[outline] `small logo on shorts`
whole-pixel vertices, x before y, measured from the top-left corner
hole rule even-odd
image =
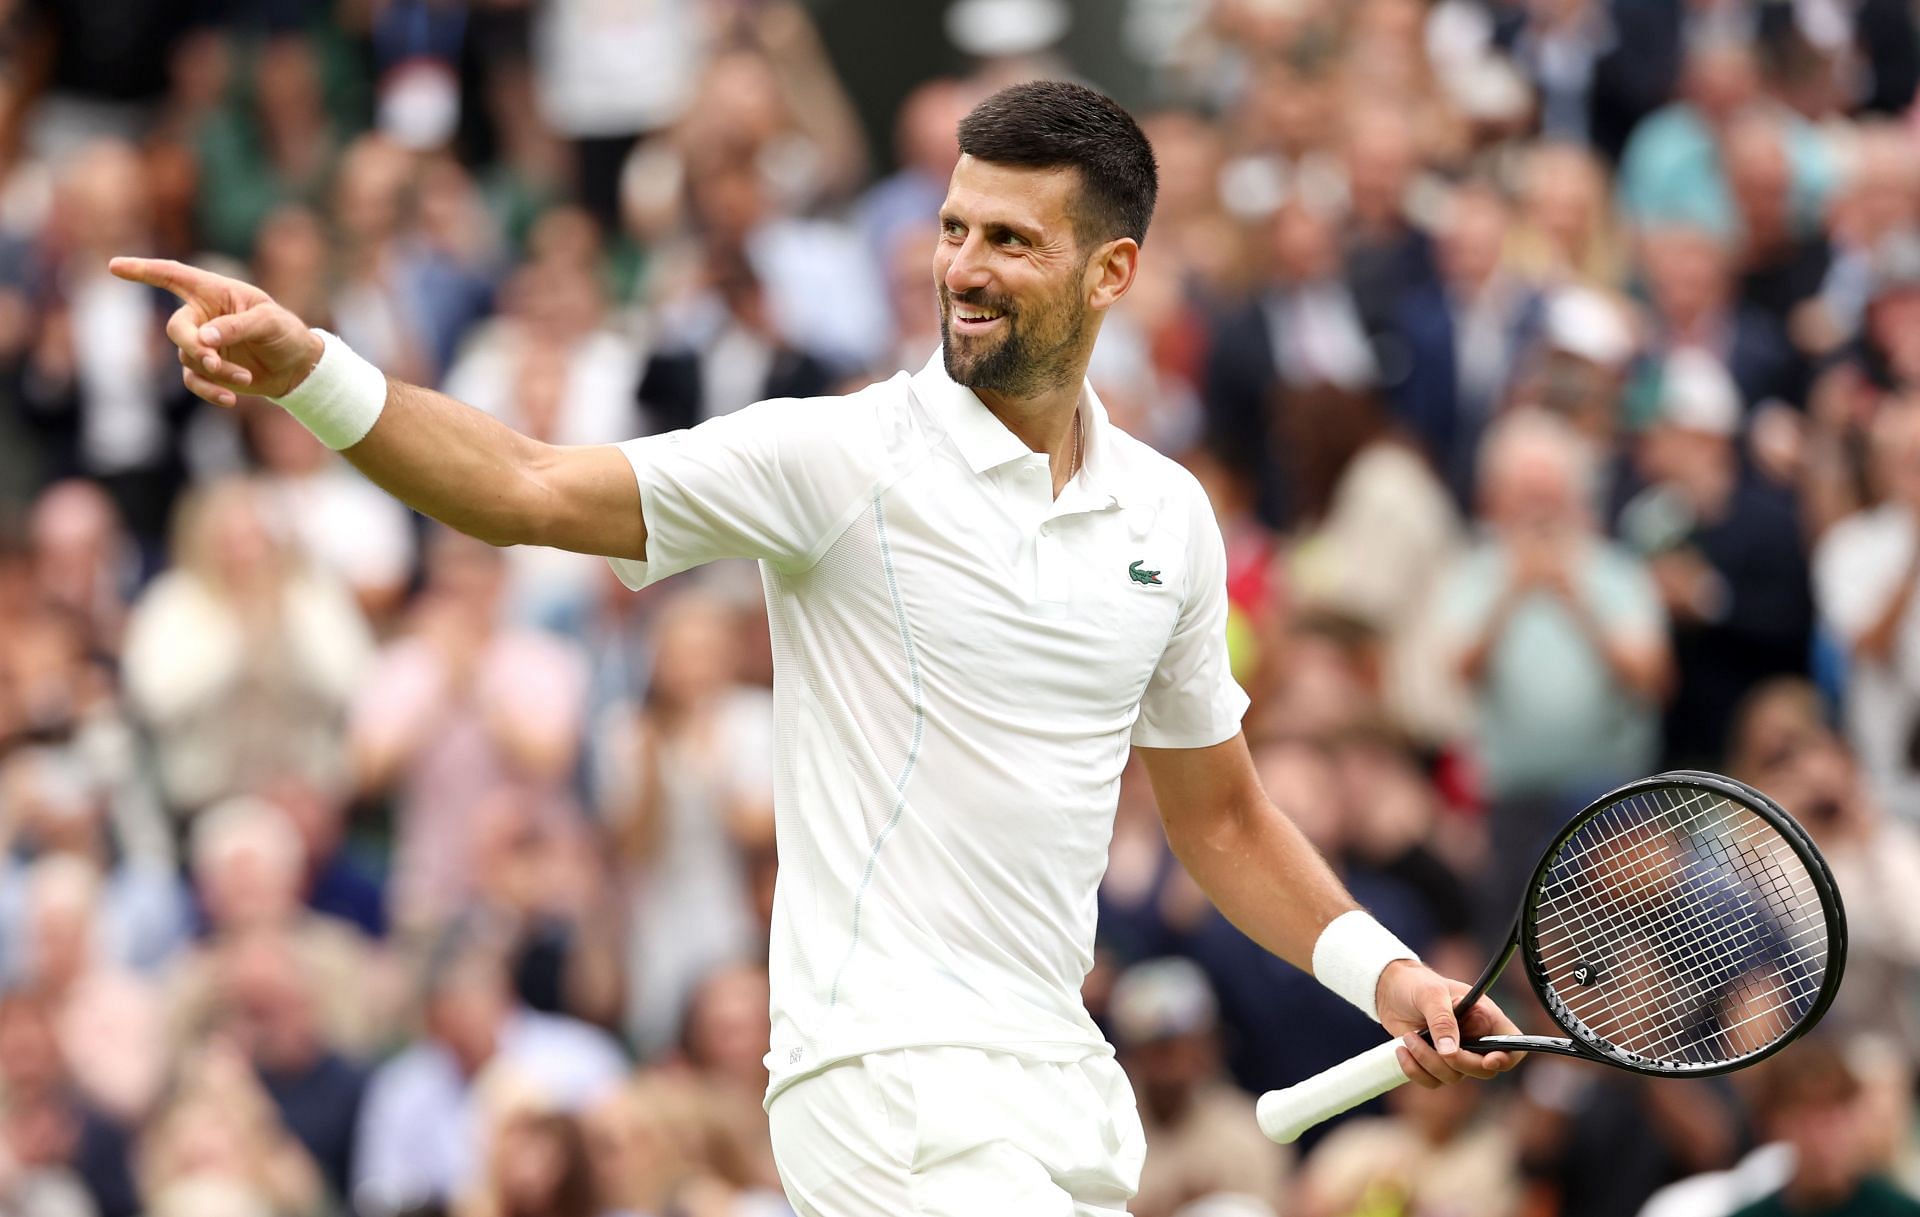
[[[790,1050],[788,1058],[790,1064],[797,1064],[801,1059],[804,1054],[803,1049],[796,1047]]]
[[[1157,570],[1145,570],[1141,569],[1144,560],[1136,560],[1128,567],[1128,572],[1132,581],[1137,584],[1146,585],[1162,585],[1162,581],[1158,577],[1161,572]]]

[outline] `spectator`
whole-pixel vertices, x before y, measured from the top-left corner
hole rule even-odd
[[[1755,112],[1737,118],[1723,144],[1724,169],[1738,222],[1739,296],[1743,304],[1766,313],[1782,333],[1799,335],[1807,325],[1798,315],[1802,306],[1817,294],[1828,273],[1832,253],[1823,235],[1795,209],[1793,170],[1787,151],[1787,137],[1782,125],[1771,116]]]
[[[242,931],[218,957],[213,1017],[214,1034],[244,1057],[285,1129],[303,1147],[334,1197],[342,1201],[349,1195],[354,1131],[368,1077],[367,1069],[330,1048],[322,1022],[323,1004],[316,976],[301,967],[301,943],[280,927],[263,926]]]
[[[189,1059],[172,1094],[156,1113],[140,1147],[140,1179],[147,1212],[157,1217],[254,1213],[272,1216],[319,1213],[324,1200],[323,1183],[313,1161],[280,1123],[272,1103],[256,1079],[246,1059],[231,1045],[215,1040]]]
[[[833,384],[831,369],[822,361],[792,344],[770,315],[766,293],[749,259],[721,250],[710,254],[705,291],[685,304],[685,314],[665,342],[648,360],[637,392],[652,431],[678,430],[768,398],[822,396]]]
[[[437,174],[429,174],[406,150],[382,135],[360,135],[344,150],[333,190],[332,212],[341,240],[340,266],[331,311],[344,337],[388,373],[414,383],[437,384],[467,327],[485,310],[489,289],[483,268],[461,260],[458,248],[436,248],[424,223],[426,202],[455,195],[450,208],[466,226],[484,223],[478,200],[457,197],[466,189],[455,168],[442,164]],[[455,239],[472,242],[470,232]]]
[[[1647,569],[1594,529],[1592,457],[1568,426],[1545,414],[1521,412],[1508,415],[1489,432],[1480,468],[1480,500],[1488,535],[1446,575],[1435,605],[1446,639],[1441,650],[1474,692],[1478,716],[1474,743],[1491,810],[1495,868],[1488,890],[1501,892],[1498,919],[1565,811],[1587,793],[1648,770],[1657,755],[1657,710],[1669,687],[1671,661],[1663,612]]]
[[[545,1108],[537,1094],[489,1094],[490,1111],[485,1136],[487,1162],[482,1179],[457,1199],[451,1210],[454,1217],[596,1217],[591,1170],[584,1136],[578,1119],[566,1113]],[[529,1080],[516,1085],[504,1077],[488,1079],[505,1084],[498,1089],[510,1092],[535,1084]]]
[[[1736,444],[1742,415],[1738,390],[1724,367],[1699,350],[1681,349],[1667,357],[1661,379],[1662,415],[1643,441],[1642,470],[1650,485],[1625,507],[1619,529],[1623,541],[1647,562],[1671,625],[1677,684],[1665,715],[1663,764],[1677,767],[1711,767],[1720,763],[1735,708],[1750,689],[1770,676],[1805,672],[1809,655],[1812,608],[1795,500],[1789,492],[1743,468]]]
[[[1348,204],[1344,237],[1344,268],[1365,330],[1376,343],[1393,332],[1400,301],[1407,295],[1434,285],[1437,276],[1431,240],[1409,212],[1416,178],[1422,170],[1421,153],[1412,126],[1400,110],[1369,100],[1348,113],[1343,150]],[[1388,366],[1384,379],[1391,385],[1404,373],[1404,368]]]
[[[14,990],[0,1000],[0,1089],[5,1097],[0,1112],[0,1141],[23,1172],[15,1194],[39,1199],[44,1189],[53,1203],[70,1203],[70,1195],[60,1183],[61,1172],[69,1169],[85,1190],[86,1206],[79,1214],[99,1213],[99,1217],[137,1217],[139,1206],[131,1170],[130,1129],[91,1105],[77,1086],[60,1041],[53,1013],[45,1001]],[[21,1212],[37,1214],[40,1210],[22,1205]]]
[[[1635,129],[1620,164],[1619,193],[1623,215],[1634,225],[1699,227],[1724,241],[1734,237],[1736,218],[1725,175],[1723,143],[1741,115],[1763,103],[1763,82],[1753,46],[1715,33],[1689,46],[1683,69],[1680,99],[1654,113]],[[1793,212],[1800,217],[1817,216],[1832,176],[1831,160],[1818,136],[1801,121],[1783,114],[1783,136],[1793,172]]]
[[[191,861],[194,883],[204,913],[206,934],[201,944],[172,970],[170,977],[171,1025],[178,1044],[195,1042],[214,1024],[224,956],[254,932],[281,934],[302,970],[321,981],[323,1024],[329,1044],[351,1054],[370,1052],[390,1034],[395,1005],[394,983],[371,944],[354,927],[306,908],[301,898],[308,867],[299,833],[280,808],[244,795],[211,808],[194,827]]]
[[[765,1059],[770,1038],[768,975],[763,964],[753,963],[718,967],[705,976],[690,998],[682,1036],[682,1058],[697,1076],[711,1114],[724,1139],[715,1149],[723,1149],[733,1183],[772,1195],[781,1190],[766,1123],[755,1114],[763,1103],[768,1081]]]
[[[560,830],[539,823],[528,806],[511,789],[494,791],[472,810],[475,886],[462,916],[506,940],[517,997],[530,1007],[544,1013],[569,1014],[606,1027],[616,1025],[623,996],[616,909],[603,863],[584,834],[574,829]]]
[[[1748,411],[1769,400],[1801,401],[1804,391],[1804,373],[1776,322],[1759,309],[1742,303],[1737,295],[1733,252],[1723,239],[1704,228],[1671,226],[1647,229],[1641,239],[1642,257],[1652,309],[1653,347],[1663,352],[1685,347],[1702,349],[1725,365],[1738,386]]]
[[[894,158],[898,168],[866,191],[859,208],[862,236],[870,248],[881,252],[892,248],[903,232],[919,233],[937,225],[939,210],[945,198],[948,181],[960,155],[956,134],[958,122],[978,99],[964,82],[945,77],[925,81],[911,90],[898,107],[894,128]]]
[[[189,904],[168,852],[158,857],[141,853],[116,832],[107,812],[108,796],[78,759],[49,749],[21,748],[0,759],[0,804],[5,810],[5,854],[0,859],[0,978],[11,984],[23,983],[32,967],[28,934],[28,878],[39,859],[64,857],[78,860],[101,877],[100,902],[93,931],[101,954],[114,966],[154,977],[185,945],[189,929]]]
[[[296,771],[320,782],[339,781],[345,759],[341,729],[349,699],[370,657],[370,640],[364,620],[343,587],[304,565],[283,538],[253,482],[229,479],[198,490],[184,502],[174,532],[179,565],[151,583],[135,606],[128,628],[125,662],[127,687],[133,707],[155,735],[161,787],[173,812],[183,817],[274,775]]]
[[[243,82],[248,104],[225,106],[208,117],[197,136],[199,228],[211,247],[238,258],[255,250],[256,235],[274,209],[287,204],[316,204],[338,154],[340,139],[324,106],[318,49],[310,38],[296,33],[281,33],[266,40],[242,60],[249,65],[249,79]]]
[[[96,477],[113,497],[129,527],[155,559],[182,474],[175,433],[194,400],[184,395],[158,331],[165,303],[144,288],[107,275],[104,262],[117,250],[147,248],[149,214],[143,165],[132,145],[101,139],[74,156],[60,176],[57,202],[39,252],[40,294],[33,304],[38,324],[18,387],[29,416],[39,424],[57,471]]]
[[[1729,746],[1728,766],[1734,772],[1765,789],[1794,814],[1813,836],[1848,903],[1849,941],[1848,976],[1828,1017],[1845,1030],[1877,1032],[1909,1045],[1920,1035],[1920,1010],[1910,980],[1920,962],[1920,920],[1899,896],[1920,882],[1920,829],[1887,815],[1843,741],[1828,725],[1816,690],[1804,681],[1783,678],[1757,688],[1742,707]]]
[[[696,593],[680,593],[655,624],[655,664],[645,703],[617,717],[606,727],[625,743],[607,754],[619,770],[609,775],[601,806],[626,873],[629,892],[626,1025],[629,1039],[643,1056],[651,1056],[677,1039],[686,1002],[700,977],[717,965],[740,960],[757,948],[741,846],[768,823],[771,801],[772,701],[769,693],[739,686],[728,611],[720,601]],[[704,910],[700,924],[687,924],[680,912],[692,906]]]
[[[259,484],[263,507],[288,524],[289,540],[308,564],[349,589],[368,622],[383,626],[394,620],[415,564],[415,536],[409,512],[339,460],[285,412],[263,404],[245,409],[241,418],[251,449],[261,466]]]
[[[1920,1203],[1884,1179],[1868,1150],[1872,1134],[1863,1122],[1862,1084],[1843,1055],[1821,1041],[1815,1041],[1769,1063],[1756,1098],[1756,1111],[1769,1134],[1793,1147],[1794,1163],[1790,1177],[1779,1192],[1739,1210],[1735,1217],[1759,1217],[1818,1212],[1879,1217],[1910,1217],[1920,1213]]]
[[[1603,291],[1617,291],[1626,284],[1629,252],[1614,220],[1605,167],[1593,153],[1576,143],[1544,142],[1525,149],[1519,171],[1518,212],[1510,245],[1513,270],[1530,281],[1551,285],[1580,285]]]
[[[1920,576],[1920,547],[1915,534],[1915,513],[1920,510],[1920,406],[1906,404],[1886,410],[1874,423],[1872,435],[1875,480],[1884,500],[1839,521],[1819,542],[1812,557],[1814,598],[1823,622],[1849,654],[1844,717],[1848,737],[1876,794],[1892,812],[1911,822],[1920,817],[1920,780],[1914,742],[1920,727],[1920,670],[1914,667],[1920,643],[1920,614],[1916,614],[1913,593]]]
[[[1468,505],[1475,482],[1473,464],[1487,423],[1508,398],[1520,355],[1530,349],[1542,323],[1543,301],[1535,291],[1503,268],[1502,256],[1510,225],[1507,203],[1491,188],[1468,186],[1456,190],[1449,201],[1436,245],[1439,277],[1401,296],[1394,329],[1406,344],[1409,370],[1393,392],[1397,415],[1420,442],[1461,505]]]
[[[167,1064],[163,1008],[154,986],[113,961],[102,948],[99,926],[102,907],[100,875],[90,863],[72,856],[56,855],[38,860],[26,876],[24,969],[17,986],[46,1002],[77,1089],[88,1105],[124,1127],[145,1118],[163,1083]]]
[[[363,1213],[392,1214],[423,1205],[443,1206],[482,1180],[484,1111],[475,1088],[482,1073],[494,1065],[536,1082],[560,1111],[578,1111],[613,1092],[628,1067],[617,1046],[601,1032],[572,1020],[529,1011],[514,999],[501,950],[480,938],[452,934],[437,944],[422,979],[426,1035],[377,1069],[368,1088],[359,1124],[354,1159],[354,1205]]]
[[[1523,1211],[1524,1176],[1513,1139],[1505,1130],[1497,1099],[1489,1099],[1484,1087],[1427,1090],[1410,1084],[1389,1095],[1390,1116],[1349,1120],[1330,1133],[1304,1164],[1296,1194],[1299,1217],[1343,1217],[1366,1212],[1444,1213],[1458,1217],[1509,1217]]]
[[[1120,1058],[1133,1082],[1150,1149],[1139,1189],[1129,1209],[1141,1217],[1169,1217],[1182,1205],[1220,1192],[1254,1196],[1278,1208],[1284,1204],[1290,1155],[1259,1136],[1251,1097],[1225,1079],[1218,1050],[1215,999],[1204,974],[1188,960],[1169,958],[1133,965],[1116,980],[1109,1007]]]
[[[1221,459],[1253,481],[1261,520],[1274,528],[1293,522],[1299,491],[1288,480],[1280,442],[1295,394],[1324,385],[1351,392],[1370,388],[1378,378],[1375,359],[1363,313],[1342,269],[1334,220],[1304,201],[1293,201],[1275,211],[1268,225],[1271,274],[1254,299],[1224,320],[1215,333],[1204,389],[1209,443]]]
[[[579,752],[587,674],[577,649],[548,634],[504,622],[505,560],[500,551],[447,529],[434,532],[427,549],[426,587],[413,607],[408,630],[383,650],[352,710],[350,736],[360,788],[367,793],[390,793],[394,801],[396,830],[389,913],[407,931],[430,931],[455,916],[473,887],[472,854],[466,823],[468,809],[503,784],[518,790],[534,807],[542,824],[564,826],[579,814],[568,785]]]
[[[49,486],[33,503],[27,529],[37,588],[51,603],[72,614],[84,625],[88,651],[100,655],[118,655],[133,590],[139,575],[138,558],[116,506],[97,483],[72,478]]]

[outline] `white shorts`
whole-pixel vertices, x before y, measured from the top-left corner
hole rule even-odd
[[[1097,1056],[1066,1063],[1035,1062],[1001,1052],[955,1047],[890,1050],[846,1061],[794,1082],[774,1098],[769,1108],[773,1152],[788,1197],[800,1217],[1121,1217],[1138,1186],[1146,1146],[1130,1083],[1112,1057]]]

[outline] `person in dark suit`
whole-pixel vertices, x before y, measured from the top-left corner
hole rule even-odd
[[[1743,409],[1733,377],[1711,354],[1682,348],[1662,364],[1660,420],[1646,434],[1637,464],[1648,485],[1627,503],[1618,522],[1622,540],[1646,560],[1667,611],[1679,676],[1674,697],[1665,708],[1663,765],[1717,767],[1738,706],[1751,690],[1770,677],[1807,671],[1813,611],[1806,554],[1802,548],[1798,506],[1792,491],[1743,466],[1738,444]]]
[[[1266,281],[1252,299],[1218,320],[1213,332],[1202,391],[1209,448],[1254,488],[1256,514],[1270,527],[1286,527],[1296,515],[1296,487],[1280,451],[1290,401],[1304,393],[1327,388],[1353,392],[1369,390],[1378,379],[1374,352],[1353,291],[1343,271],[1334,218],[1299,198],[1281,205],[1270,221],[1267,235],[1270,270]]]
[[[1416,288],[1402,299],[1395,325],[1408,359],[1408,373],[1392,390],[1392,406],[1400,421],[1422,445],[1463,509],[1471,507],[1475,457],[1486,423],[1506,398],[1517,362],[1538,337],[1544,315],[1539,291],[1504,271],[1500,258],[1510,222],[1509,204],[1491,187],[1475,184],[1457,190],[1449,203],[1437,240],[1439,280]]]
[[[766,306],[762,286],[745,255],[720,253],[711,258],[708,295],[696,302],[685,330],[649,358],[638,386],[638,398],[654,431],[678,430],[761,400],[824,395],[836,384],[835,371],[818,357],[790,343],[774,324]]]
[[[1797,405],[1805,400],[1807,371],[1777,322],[1765,312],[1737,297],[1732,251],[1724,240],[1705,228],[1678,224],[1650,229],[1641,239],[1641,260],[1654,323],[1653,346],[1657,351],[1693,346],[1715,355],[1731,373],[1748,411],[1770,399]]]

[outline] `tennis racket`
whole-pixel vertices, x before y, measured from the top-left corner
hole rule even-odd
[[[1841,980],[1847,948],[1844,909],[1826,864],[1802,828],[1776,802],[1742,782],[1701,771],[1674,771],[1622,785],[1583,809],[1549,847],[1529,881],[1506,944],[1455,1009],[1464,1016],[1518,952],[1528,979],[1562,1036],[1504,1035],[1468,1040],[1465,1049],[1541,1052],[1582,1058],[1652,1076],[1709,1076],[1748,1066],[1778,1051],[1813,1026],[1827,1009]],[[1264,1094],[1256,1104],[1259,1126],[1274,1141],[1292,1142],[1301,1132],[1404,1083],[1396,1039],[1295,1085]]]

